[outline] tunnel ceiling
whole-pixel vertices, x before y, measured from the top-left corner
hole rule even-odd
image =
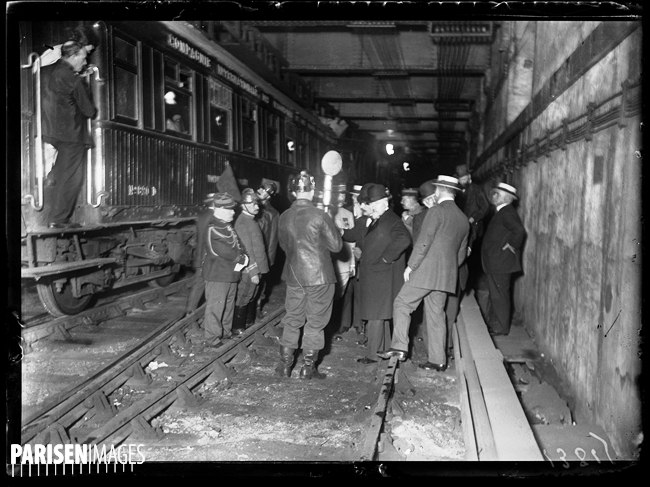
[[[407,147],[411,152],[423,154],[456,155],[467,150],[470,119],[481,106],[485,78],[490,64],[490,54],[496,28],[493,21],[466,22],[450,21],[439,22],[413,21],[377,22],[257,21],[249,23],[284,57],[282,71],[297,74],[311,84],[315,98],[331,105],[345,122],[354,127],[372,134],[376,139]]]

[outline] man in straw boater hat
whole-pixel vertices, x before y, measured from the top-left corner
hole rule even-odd
[[[517,190],[511,185],[504,183],[500,183],[492,190],[492,204],[496,207],[496,211],[489,224],[484,237],[481,248],[482,265],[488,281],[489,292],[488,309],[485,318],[491,335],[506,335],[510,332],[511,306],[510,290],[512,274],[522,270],[521,261],[521,250],[525,237],[525,230],[518,214],[512,204],[517,198]]]
[[[445,306],[448,294],[456,291],[459,267],[466,258],[469,224],[468,219],[456,205],[454,199],[461,188],[457,178],[442,175],[430,183],[435,187],[435,191],[424,198],[424,202],[429,208],[404,273],[405,283],[394,302],[394,331],[390,349],[379,354],[383,358],[395,356],[404,361],[408,353],[410,316],[422,300],[424,301],[428,341],[427,345],[428,361],[418,367],[428,370],[445,371],[447,367],[446,346],[447,326],[445,312]],[[423,195],[429,193],[425,184],[423,189]]]
[[[365,205],[371,222],[367,229],[361,228],[356,232],[356,228],[344,232],[344,240],[356,240],[356,245],[361,251],[359,271],[360,308],[362,320],[366,320],[367,347],[366,356],[357,360],[363,364],[370,364],[379,361],[377,352],[384,349],[390,341],[390,322],[393,318],[393,302],[403,284],[403,272],[405,265],[405,252],[411,244],[411,237],[403,222],[390,208],[389,200],[390,194],[384,185],[371,183],[366,189],[366,194],[359,197],[359,201]],[[361,240],[354,235],[361,235]]]
[[[283,331],[280,351],[281,359],[276,369],[277,376],[290,377],[295,353],[299,345],[302,328],[302,345],[303,365],[300,372],[300,379],[325,378],[317,369],[316,364],[320,350],[325,347],[324,330],[328,323],[331,315],[336,282],[336,277],[331,254],[340,251],[343,245],[340,234],[332,218],[325,212],[316,208],[312,201],[315,189],[315,180],[306,170],[302,170],[298,175],[291,179],[289,187],[295,198],[290,208],[281,214],[279,222],[279,244],[286,254],[286,260],[282,276],[287,286],[285,301],[286,313],[282,320]]]

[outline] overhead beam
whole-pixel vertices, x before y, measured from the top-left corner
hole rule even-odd
[[[424,121],[443,122],[469,122],[470,117],[415,117],[409,116],[401,117],[398,115],[392,115],[383,117],[348,114],[344,112],[340,112],[340,117],[348,121],[361,120],[365,121],[388,122],[401,122],[408,123]]]
[[[314,99],[319,100],[325,100],[334,103],[338,102],[343,103],[372,103],[377,102],[382,103],[401,104],[410,105],[420,103],[425,103],[429,104],[438,103],[451,104],[469,106],[474,103],[474,100],[468,99],[447,99],[441,100],[430,97],[393,97],[384,95],[368,96],[358,96],[354,97],[350,96],[331,95],[315,94]]]
[[[363,67],[337,66],[325,67],[321,65],[293,65],[293,66],[281,68],[283,72],[289,72],[305,76],[362,76],[385,77],[395,76],[398,77],[408,76],[429,77],[471,77],[479,78],[485,76],[485,72],[486,68],[481,66],[465,67],[456,67],[452,70],[448,69],[440,69],[432,67],[394,66],[395,67],[384,66],[381,70],[374,67]]]

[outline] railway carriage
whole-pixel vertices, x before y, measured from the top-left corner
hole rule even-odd
[[[196,219],[206,194],[216,192],[218,179],[229,163],[242,185],[258,186],[263,178],[286,182],[298,165],[319,161],[319,155],[334,147],[335,140],[318,118],[252,71],[214,42],[200,24],[181,22],[98,22],[93,25],[102,40],[88,60],[90,69],[83,74],[99,114],[88,124],[95,145],[88,151],[84,182],[71,220],[81,224],[82,228],[66,230],[48,228],[48,190],[44,183],[51,165],[41,139],[40,88],[41,55],[47,48],[63,42],[63,29],[78,22],[20,22],[21,88],[22,183],[21,278],[35,279],[39,296],[46,309],[56,317],[78,313],[88,307],[95,294],[144,281],[155,287],[169,285],[184,266],[191,264],[195,246]]]

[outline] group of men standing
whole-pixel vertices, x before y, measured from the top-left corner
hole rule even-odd
[[[278,232],[277,222],[279,214],[269,201],[277,189],[274,183],[266,182],[256,192],[249,187],[242,191],[240,201],[226,191],[210,195],[205,202],[210,207],[199,216],[197,222],[197,243],[193,266],[198,274],[187,302],[186,313],[192,313],[198,306],[201,296],[205,293],[206,306],[204,320],[205,337],[209,346],[217,346],[234,335],[243,333],[247,326],[253,324],[256,316],[257,299],[264,299],[263,285],[277,254]],[[235,221],[236,210],[239,206],[240,211]]]
[[[521,270],[521,249],[525,233],[522,223],[511,204],[517,197],[516,188],[501,182],[490,193],[496,210],[483,236],[483,228],[490,213],[490,203],[482,188],[472,183],[466,166],[459,166],[454,176],[441,175],[416,189],[408,188],[402,192],[403,213],[401,219],[391,207],[391,195],[385,186],[373,183],[357,186],[351,191],[353,207],[345,208],[345,187],[337,187],[334,206],[326,209],[317,206],[315,179],[305,170],[290,180],[289,188],[294,202],[281,216],[267,201],[276,188],[245,189],[242,194],[241,213],[235,224],[231,224],[238,203],[227,193],[217,193],[212,199],[213,207],[210,214],[199,219],[199,252],[207,302],[204,325],[207,338],[221,340],[241,331],[248,325],[262,278],[273,264],[278,243],[287,255],[281,278],[286,282],[285,313],[281,323],[280,356],[276,374],[290,378],[298,350],[302,349],[302,366],[299,376],[303,379],[326,377],[316,369],[320,351],[325,347],[325,329],[331,321],[340,320],[338,338],[353,325],[360,331],[364,322],[366,355],[357,361],[365,365],[395,356],[404,361],[409,353],[411,314],[423,303],[426,328],[428,361],[419,365],[425,370],[446,371],[450,352],[450,331],[458,313],[460,300],[468,287],[468,275],[478,272],[476,262],[487,276],[490,300],[485,316],[491,335],[508,334],[510,326],[510,283],[512,274]],[[267,202],[260,211],[259,200]]]

